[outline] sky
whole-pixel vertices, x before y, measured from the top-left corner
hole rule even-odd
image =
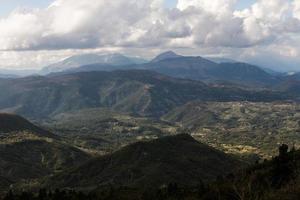
[[[132,56],[151,58],[164,51],[171,50],[183,55],[193,55],[211,57],[224,57],[255,64],[281,71],[300,71],[300,0],[149,0],[82,0],[78,1],[70,0],[0,0],[0,68],[15,69],[38,69],[73,55],[87,53],[96,53],[100,54],[117,52]]]
[[[11,12],[18,7],[27,7],[44,8],[51,4],[54,1],[50,0],[0,0],[0,17],[3,17],[7,15]],[[256,1],[254,0],[241,0],[237,2],[237,8],[241,9],[246,8],[253,4]],[[166,0],[165,2],[165,6],[171,8],[176,7],[177,1],[178,0]]]

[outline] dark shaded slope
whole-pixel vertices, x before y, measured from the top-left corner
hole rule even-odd
[[[211,79],[212,78],[210,72],[211,71],[215,70],[218,68],[218,64],[215,63],[205,59],[201,57],[177,57],[179,58],[175,58],[162,60],[158,62],[145,64],[139,66],[142,68],[155,71],[169,76],[181,78],[185,78],[195,80],[199,80],[206,81]]]
[[[275,86],[276,89],[282,91],[287,92],[294,95],[296,98],[297,96],[299,101],[300,97],[300,78],[299,80],[295,79],[291,79],[293,78],[289,79],[288,79],[279,84]]]
[[[0,134],[0,146],[0,192],[7,189],[8,186],[24,181],[29,181],[32,179],[40,178],[71,166],[75,166],[85,161],[91,157],[89,155],[76,148],[70,146],[62,141],[62,139],[57,136],[42,129],[32,124],[23,118],[18,116],[5,114],[0,114]]]
[[[176,182],[188,186],[194,186],[198,184],[200,180],[208,181],[214,179],[221,174],[226,174],[230,172],[241,163],[233,158],[225,154],[206,145],[197,142],[190,135],[178,135],[163,138],[148,142],[140,142],[126,147],[110,155],[94,159],[77,168],[50,178],[46,184],[50,187],[90,188],[108,184],[135,187],[157,187],[172,182]]]
[[[280,81],[278,78],[267,73],[259,67],[245,63],[222,63],[218,64],[210,61],[201,57],[182,57],[180,58],[176,58],[163,60],[159,62],[146,64],[145,63],[143,67],[146,69],[150,69],[156,71],[160,73],[174,77],[185,78],[195,80],[199,80],[207,82],[212,82],[227,81],[233,83],[245,85],[250,87],[255,86],[264,87],[269,86]]]
[[[56,141],[49,141],[41,139],[33,138],[28,138],[26,139],[20,139],[20,141],[14,143],[6,142],[6,144],[0,144],[0,176],[7,177],[10,181],[15,183],[21,180],[32,179],[39,178],[52,173],[56,170],[61,170],[67,167],[75,166],[81,163],[90,157],[78,149],[63,144]]]
[[[245,63],[221,63],[218,69],[212,72],[212,76],[214,76],[216,80],[217,79],[221,80],[225,80],[233,82],[244,85],[262,86],[271,86],[281,81],[280,80],[280,79],[266,72],[262,69],[259,67]]]
[[[56,138],[56,136],[45,130],[31,123],[22,117],[17,115],[2,113],[0,113],[0,136],[2,132],[3,133],[15,132],[28,131],[32,132],[41,136]]]

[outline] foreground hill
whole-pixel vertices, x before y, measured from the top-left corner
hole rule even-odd
[[[83,152],[62,142],[59,137],[52,134],[37,127],[19,116],[4,114],[0,114],[0,178],[1,182],[0,187],[0,192],[7,189],[10,185],[39,178],[54,173],[55,171],[79,164],[88,159],[90,156]]]
[[[268,161],[258,162],[251,166],[227,175],[220,176],[216,181],[206,184],[200,181],[197,187],[189,187],[176,183],[171,183],[163,187],[157,188],[142,188],[114,187],[114,184],[107,187],[100,186],[95,190],[85,193],[73,191],[56,190],[51,192],[48,192],[52,190],[42,190],[37,194],[29,192],[20,194],[16,193],[8,193],[5,199],[12,199],[21,200],[25,197],[30,197],[38,199],[47,199],[51,200],[58,199],[96,199],[105,200],[110,199],[129,200],[147,200],[151,199],[170,200],[178,199],[187,200],[230,200],[234,199],[261,200],[292,200],[299,199],[300,187],[299,188],[300,179],[299,174],[300,154],[299,150],[292,149],[288,152],[288,146],[284,144],[279,146],[279,155]]]
[[[17,115],[8,114],[4,113],[0,113],[0,135],[12,132],[18,132],[27,131],[35,133],[37,135],[45,137],[46,136],[52,138],[56,138],[58,137],[45,130],[31,123],[22,117]]]
[[[176,182],[186,186],[196,186],[200,180],[209,181],[214,180],[218,175],[230,173],[235,168],[242,164],[237,160],[226,154],[196,141],[190,135],[178,135],[174,136],[166,137],[149,142],[141,142],[130,145],[112,154],[94,159],[78,167],[52,177],[46,182],[47,186],[53,188],[59,187],[78,188],[94,188],[102,185],[126,186],[140,188],[158,187],[171,182]]]
[[[300,146],[300,139],[299,135],[300,127],[300,105],[296,103],[284,103],[280,102],[266,103],[236,102],[191,102],[183,106],[177,108],[167,114],[162,118],[168,121],[177,123],[187,129],[198,139],[206,143],[209,143],[218,148],[233,153],[254,153],[268,157],[276,154],[278,144],[283,143]]]
[[[195,81],[171,78],[154,72],[141,70],[130,70],[128,71],[100,72],[93,72],[79,73],[60,75],[31,77],[9,80],[0,80],[0,110],[15,112],[26,116],[35,118],[46,117],[64,112],[86,108],[106,107],[118,110],[124,112],[129,112],[140,115],[149,116],[161,116],[173,108],[193,100],[218,101],[268,101],[279,100],[289,98],[289,96],[271,92],[263,91],[258,92],[243,90],[232,87],[226,87],[210,86],[201,82]]]

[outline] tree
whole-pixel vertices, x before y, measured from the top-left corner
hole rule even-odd
[[[13,193],[11,189],[6,195],[4,198],[4,200],[14,200],[15,198]]]
[[[289,145],[283,144],[279,147],[279,157],[285,157],[287,155],[289,147],[287,146]]]

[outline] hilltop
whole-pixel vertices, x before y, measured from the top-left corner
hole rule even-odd
[[[186,186],[196,186],[200,180],[207,181],[213,181],[218,175],[229,173],[237,167],[240,167],[240,161],[222,152],[198,142],[188,135],[182,134],[183,135],[170,136],[147,142],[140,142],[127,146],[112,154],[96,158],[80,166],[52,177],[46,183],[47,186],[53,188],[59,187],[78,188],[93,188],[101,185],[103,186],[111,184],[115,186],[127,186],[136,188],[151,187],[155,188],[172,182],[176,182]]]
[[[0,187],[0,192],[15,184],[28,181],[29,182],[34,180],[54,173],[68,167],[76,165],[90,158],[90,156],[86,153],[63,142],[63,140],[59,137],[34,125],[20,116],[5,114],[0,114],[0,139],[0,178],[1,182]]]

